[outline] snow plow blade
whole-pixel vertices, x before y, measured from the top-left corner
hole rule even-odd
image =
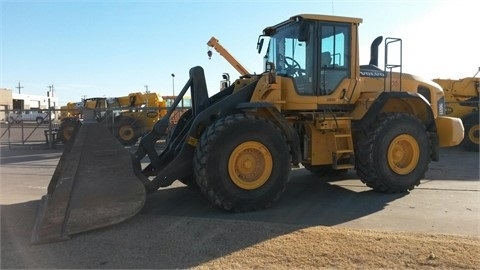
[[[37,213],[31,241],[35,244],[54,242],[69,239],[70,235],[112,225],[123,221],[137,214],[144,205],[146,198],[145,186],[135,173],[131,153],[118,142],[105,127],[94,120],[90,120],[77,127],[73,138],[66,146],[49,184],[47,194],[42,197]]]

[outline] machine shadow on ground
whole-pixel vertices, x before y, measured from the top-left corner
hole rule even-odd
[[[381,211],[387,204],[404,196],[409,193],[385,194],[375,192],[367,188],[358,180],[358,185],[352,188],[334,184],[334,182],[328,182],[324,179],[318,179],[303,168],[292,172],[291,179],[285,191],[277,202],[270,208],[254,212],[240,213],[230,213],[216,207],[205,198],[198,189],[189,187],[179,187],[160,190],[148,197],[142,214],[147,215],[201,217],[220,219],[267,222],[307,226],[333,226]]]

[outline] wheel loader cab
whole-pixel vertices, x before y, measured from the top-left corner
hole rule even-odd
[[[356,29],[361,20],[353,18],[344,18],[325,16],[320,17],[315,15],[300,15],[292,18],[286,22],[264,29],[264,35],[270,38],[265,57],[266,62],[273,63],[276,75],[281,77],[283,82],[292,81],[294,91],[287,91],[283,94],[287,104],[285,109],[291,109],[288,104],[303,103],[312,103],[312,97],[318,97],[317,104],[323,104],[331,102],[338,103],[337,99],[326,98],[337,92],[337,96],[341,97],[348,91],[352,90],[356,71],[354,67],[358,65],[356,54]]]

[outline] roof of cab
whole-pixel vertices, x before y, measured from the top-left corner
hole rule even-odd
[[[296,20],[297,17],[305,19],[323,21],[343,22],[352,23],[356,23],[358,24],[363,22],[363,19],[359,18],[350,17],[336,16],[331,15],[311,14],[301,14],[290,17],[290,20]]]
[[[331,15],[311,14],[299,14],[291,17],[287,20],[277,24],[273,26],[266,27],[264,31],[264,33],[270,29],[275,29],[284,25],[291,22],[304,19],[307,20],[325,21],[330,22],[342,22],[346,23],[359,24],[363,22],[363,19],[359,18],[349,17],[335,16]]]

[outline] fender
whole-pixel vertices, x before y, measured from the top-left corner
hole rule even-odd
[[[354,124],[357,129],[364,129],[361,127],[366,127],[372,124],[376,119],[377,115],[384,112],[404,112],[412,114],[418,117],[425,125],[428,131],[436,132],[436,130],[433,112],[428,101],[421,95],[417,93],[407,92],[383,92],[377,97],[361,120],[355,120]],[[393,108],[389,106],[396,103],[401,106]]]
[[[301,154],[300,145],[300,140],[298,134],[291,125],[287,122],[283,116],[273,104],[266,102],[246,102],[244,103],[240,103],[235,107],[239,110],[252,113],[272,120],[278,125],[285,135],[290,146],[292,157],[292,162],[294,166],[298,166],[300,159]]]
[[[369,108],[365,115],[359,120],[352,121],[352,128],[356,131],[364,132],[372,123],[376,121],[376,117],[380,114],[386,112],[402,112],[409,113],[418,117],[426,127],[432,142],[432,152],[431,157],[433,161],[439,161],[439,138],[437,132],[434,115],[429,103],[423,96],[417,93],[409,92],[382,92]],[[393,105],[399,105],[397,106],[391,106]]]

